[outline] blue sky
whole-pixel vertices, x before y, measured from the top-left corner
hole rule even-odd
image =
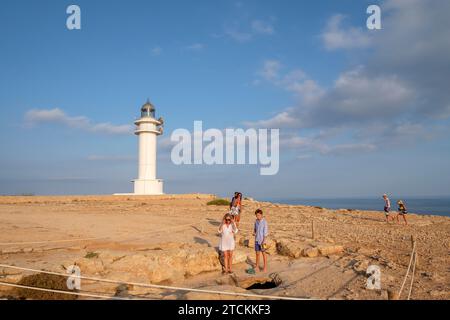
[[[354,1],[54,1],[3,1],[0,10],[0,142],[2,153],[0,160],[0,194],[103,194],[132,191],[130,180],[137,176],[137,138],[128,130],[148,97],[166,121],[165,135],[160,138],[158,177],[164,179],[166,193],[206,192],[226,195],[238,189],[249,195],[262,198],[331,197],[376,196],[385,192],[397,195],[428,196],[450,195],[449,91],[450,65],[449,21],[444,15],[450,5],[436,0],[425,4],[418,0]],[[168,140],[171,132],[179,127],[192,130],[193,120],[202,120],[205,128],[252,127],[281,128],[280,172],[274,176],[260,176],[258,166],[175,166],[170,162]],[[366,9],[369,4],[380,4],[383,30],[366,30]],[[81,7],[82,30],[66,29],[66,7],[75,3]]]

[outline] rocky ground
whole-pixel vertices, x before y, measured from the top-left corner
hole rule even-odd
[[[246,296],[230,296],[222,293],[230,292],[290,297],[328,299],[383,299],[394,298],[402,283],[410,260],[412,235],[416,242],[418,255],[411,299],[450,299],[450,218],[435,216],[408,214],[409,226],[385,222],[383,212],[332,210],[315,207],[285,205],[248,200],[244,202],[241,227],[236,239],[238,244],[235,253],[234,275],[222,275],[220,261],[216,250],[219,239],[216,230],[227,207],[206,205],[213,195],[166,195],[148,197],[114,196],[0,196],[0,264],[64,273],[70,265],[79,265],[82,276],[117,280],[116,284],[82,279],[81,291],[110,296],[156,299],[250,299]],[[244,271],[254,264],[253,239],[251,234],[254,217],[253,213],[258,207],[263,209],[270,228],[269,273],[248,274]],[[36,279],[42,277],[33,272],[0,267],[0,281],[48,287],[47,283],[60,283],[59,279]],[[377,265],[381,272],[381,290],[366,290],[367,270],[368,265]],[[0,298],[52,298],[52,296],[34,296],[29,292],[0,285]],[[124,283],[134,282],[219,291],[223,294],[184,291],[179,289],[141,287]],[[407,298],[410,282],[409,277],[400,299]]]

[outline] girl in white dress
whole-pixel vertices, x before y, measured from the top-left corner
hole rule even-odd
[[[218,232],[220,233],[221,237],[219,245],[219,249],[224,255],[224,262],[225,268],[224,273],[232,273],[232,261],[233,251],[235,248],[235,241],[234,236],[238,231],[236,226],[231,215],[230,214],[226,214],[223,219],[219,227]]]

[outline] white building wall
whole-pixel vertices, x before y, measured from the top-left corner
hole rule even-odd
[[[139,158],[138,179],[151,180],[156,179],[156,134],[147,132],[143,132],[139,134]]]
[[[157,137],[160,133],[157,124],[160,125],[158,121],[152,118],[141,118],[135,122],[137,126],[136,131],[139,140],[138,145],[139,149],[138,168],[138,178],[134,182],[134,194],[141,195],[163,194],[163,181],[156,178],[156,168],[157,146]]]

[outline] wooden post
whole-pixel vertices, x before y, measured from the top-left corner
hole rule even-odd
[[[311,223],[312,233],[312,238],[314,241],[315,237],[314,225],[314,221],[313,219]]]

